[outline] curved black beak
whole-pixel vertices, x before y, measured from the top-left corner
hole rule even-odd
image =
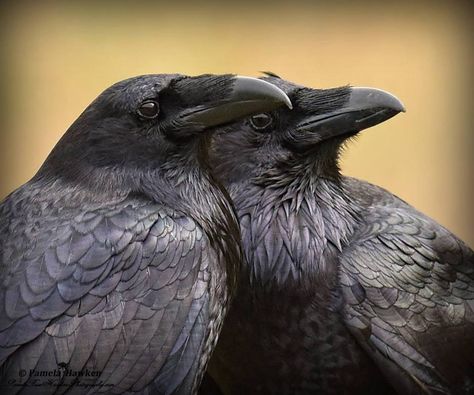
[[[292,105],[288,96],[279,88],[265,81],[250,77],[236,76],[232,78],[232,87],[229,94],[224,98],[220,98],[215,102],[207,103],[193,108],[190,112],[183,114],[180,118],[180,123],[196,130],[201,130],[220,125],[232,122],[236,120],[250,115],[273,110],[284,105],[291,109]]]
[[[331,112],[308,117],[301,123],[297,126],[297,130],[306,131],[318,134],[318,140],[322,141],[336,136],[355,134],[364,129],[369,128],[387,120],[400,112],[405,112],[405,109],[401,101],[393,95],[380,89],[370,88],[352,87],[348,100],[343,106],[336,110]]]

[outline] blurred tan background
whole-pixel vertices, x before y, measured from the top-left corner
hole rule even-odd
[[[0,199],[32,177],[62,134],[87,105],[104,89],[118,80],[144,73],[233,73],[258,76],[260,70],[270,70],[289,80],[313,87],[329,87],[347,84],[378,87],[392,92],[404,101],[408,112],[362,133],[356,142],[350,144],[343,158],[343,172],[376,183],[395,193],[455,232],[472,246],[474,242],[472,155],[474,144],[472,118],[472,14],[467,2],[326,2],[250,3],[184,3],[169,2],[105,2],[89,3],[19,2],[1,6],[2,38],[0,184]]]

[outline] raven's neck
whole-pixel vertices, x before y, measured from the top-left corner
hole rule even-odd
[[[159,175],[153,172],[147,176],[152,178],[143,183],[149,187],[148,193],[155,199],[186,213],[191,216],[210,234],[217,239],[230,233],[239,234],[238,222],[228,193],[214,177],[208,163],[207,151],[208,141],[205,136],[196,140],[196,146],[185,156],[176,157],[170,164],[160,168]],[[160,177],[160,182],[154,182],[152,177]]]
[[[177,157],[169,166],[162,167],[157,171],[143,175],[144,179],[141,185],[146,185],[144,192],[156,201],[160,202],[178,211],[183,212],[194,219],[201,227],[207,235],[212,247],[220,252],[217,264],[226,266],[227,280],[230,290],[234,290],[237,282],[237,274],[242,261],[240,230],[237,217],[229,195],[225,189],[214,178],[208,164],[207,151],[208,141],[204,138],[197,140],[197,145],[190,155]]]
[[[344,177],[330,178],[317,177],[301,174],[290,178],[276,179],[268,183],[252,180],[236,185],[230,186],[229,190],[236,206],[241,225],[244,248],[247,260],[248,274],[252,282],[272,286],[280,286],[290,282],[315,285],[322,281],[330,283],[321,285],[331,288],[336,279],[337,261],[339,254],[347,243],[357,224],[359,216],[359,208],[345,191],[344,184]]]
[[[123,201],[129,198],[147,199],[154,203],[166,206],[175,211],[180,212],[194,219],[208,235],[211,241],[218,243],[223,238],[230,236],[237,245],[239,232],[238,223],[227,193],[214,179],[210,171],[207,158],[208,136],[204,134],[192,141],[183,142],[174,152],[170,152],[167,158],[157,158],[155,162],[150,156],[144,160],[121,164],[116,166],[98,167],[84,161],[74,166],[65,166],[53,155],[45,163],[30,184],[37,184],[50,191],[52,196],[67,195],[69,200],[80,206],[88,203],[107,204]]]

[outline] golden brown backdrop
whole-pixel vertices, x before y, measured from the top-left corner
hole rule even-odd
[[[356,142],[350,144],[343,158],[343,172],[386,187],[458,234],[472,246],[474,242],[472,174],[472,109],[471,14],[466,2],[412,2],[392,3],[352,2],[228,3],[180,3],[170,2],[115,2],[79,3],[25,2],[2,5],[2,91],[0,169],[0,198],[28,180],[36,171],[59,138],[90,101],[113,82],[138,74],[176,72],[188,74],[213,73],[233,73],[257,76],[260,70],[270,70],[289,80],[314,87],[328,87],[348,84],[384,88],[404,100],[408,112],[363,133]]]

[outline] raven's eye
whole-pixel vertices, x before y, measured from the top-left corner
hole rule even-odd
[[[273,119],[270,115],[265,113],[261,113],[253,116],[250,119],[251,126],[256,130],[261,130],[265,129],[272,124],[273,120]]]
[[[147,100],[141,104],[137,111],[140,116],[144,118],[151,119],[155,118],[158,116],[159,112],[159,106],[157,102],[151,100]]]

